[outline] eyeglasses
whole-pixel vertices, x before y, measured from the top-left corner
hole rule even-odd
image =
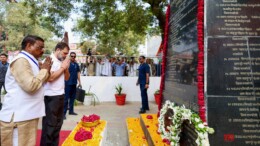
[[[72,58],[76,58],[76,56],[69,56]]]

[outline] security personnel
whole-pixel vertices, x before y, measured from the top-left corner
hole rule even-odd
[[[145,113],[147,109],[148,111],[149,109],[148,98],[147,91],[148,87],[149,89],[149,83],[150,69],[149,65],[146,63],[145,62],[145,56],[140,56],[139,59],[140,65],[138,71],[139,69],[139,74],[138,79],[136,85],[140,85],[141,95],[142,102],[142,106],[139,112],[140,113]]]
[[[80,68],[78,64],[75,59],[76,58],[76,54],[75,52],[71,52],[70,55],[70,60],[71,60],[69,68],[70,76],[69,80],[67,81],[65,81],[65,94],[64,111],[64,119],[66,119],[66,115],[68,108],[68,103],[69,105],[69,114],[72,115],[76,115],[78,114],[74,112],[74,103],[76,95],[76,90],[77,80],[79,84],[79,86],[81,86],[80,75]]]

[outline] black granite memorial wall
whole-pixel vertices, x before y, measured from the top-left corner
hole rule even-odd
[[[215,134],[209,135],[210,143],[213,146],[227,145],[232,146],[239,146],[260,145],[260,119],[259,115],[260,105],[260,26],[260,0],[206,0],[205,3],[205,30],[206,62],[206,80],[207,118],[208,124],[215,129]]]
[[[260,14],[260,0],[204,0],[205,7],[204,11],[205,21],[204,31],[205,51],[205,94],[208,126],[215,128],[215,134],[209,135],[210,145],[215,146],[239,146],[260,145],[260,117],[259,113],[260,109]],[[184,105],[196,112],[198,111],[197,98],[197,58],[198,52],[197,43],[197,30],[196,26],[197,22],[197,0],[171,0],[171,12],[169,26],[169,32],[168,49],[165,82],[164,100],[170,100],[180,105]],[[190,130],[184,131],[183,135],[192,135],[193,130],[192,126],[183,126]],[[184,136],[184,142],[192,140],[196,136]]]

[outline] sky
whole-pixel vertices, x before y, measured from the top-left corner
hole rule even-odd
[[[73,27],[76,25],[77,21],[81,16],[82,18],[82,16],[81,12],[77,12],[77,13],[73,11],[72,11],[70,15],[70,17],[66,22],[65,20],[63,27],[64,25],[64,30],[68,32],[69,39],[69,43],[80,43],[80,34],[76,33],[77,32],[72,32]],[[80,7],[79,8],[83,6],[83,3],[74,3],[75,8],[76,7]]]
[[[72,30],[74,26],[76,23],[76,19],[70,19],[66,21],[63,26],[64,26],[65,31],[69,32],[68,33],[69,39],[69,43],[80,43],[80,35],[74,32],[72,32]]]

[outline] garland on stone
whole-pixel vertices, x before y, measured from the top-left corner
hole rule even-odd
[[[170,141],[170,145],[173,146],[179,146],[180,135],[181,131],[181,126],[183,122],[183,121],[187,120],[192,124],[194,125],[196,133],[198,134],[198,138],[197,138],[196,142],[198,146],[209,146],[208,133],[212,134],[214,133],[214,129],[204,125],[198,114],[195,113],[188,109],[183,106],[175,106],[174,103],[167,100],[162,108],[160,112],[160,116],[158,119],[159,122],[158,131],[161,135],[162,139],[166,139]],[[172,120],[173,125],[167,126],[167,130],[165,130],[165,128],[164,117],[168,109],[172,109],[174,113],[175,114],[171,117],[168,118]]]
[[[163,45],[162,62],[161,75],[160,92],[160,96],[158,105],[158,109],[160,112],[161,108],[162,104],[161,104],[163,100],[163,92],[165,88],[165,75],[166,67],[167,57],[166,59],[168,46],[169,29],[169,25],[170,11],[170,5],[167,6],[166,17],[166,21],[165,25]]]

